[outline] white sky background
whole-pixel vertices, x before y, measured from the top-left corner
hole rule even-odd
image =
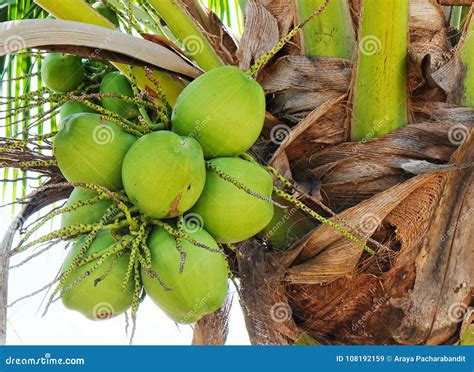
[[[53,304],[46,315],[42,317],[44,306],[40,308],[45,292],[8,308],[7,344],[14,345],[54,344],[65,345],[116,345],[127,344],[128,340],[125,334],[125,319],[123,315],[116,318],[104,321],[94,322],[87,319],[77,312],[65,309],[60,301]],[[192,338],[192,327],[187,325],[177,325],[164,314],[148,297],[141,305],[138,313],[137,328],[134,340],[134,345],[190,345]],[[64,244],[59,244],[53,248],[20,268],[10,271],[9,284],[9,303],[22,296],[28,294],[52,281],[59,269],[67,253]],[[230,330],[227,344],[250,344],[245,327],[242,311],[235,293],[230,319]],[[0,208],[0,237],[4,235],[10,224],[13,216],[11,207]],[[58,227],[60,219],[55,219],[52,224],[48,224],[37,233],[36,238]],[[10,201],[11,189],[10,183],[6,191],[5,203]],[[12,259],[11,264],[18,262],[29,255],[25,254]],[[232,294],[236,291],[232,285],[229,289]],[[36,186],[37,182],[29,182],[30,186]],[[234,26],[233,32],[238,35],[238,30]],[[0,127],[5,124],[4,120],[0,120]],[[32,221],[39,216],[35,215],[29,220]],[[4,134],[1,128],[0,133]],[[4,90],[2,95],[6,95]]]

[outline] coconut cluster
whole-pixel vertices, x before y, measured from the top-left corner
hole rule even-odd
[[[139,135],[128,132],[114,122],[79,102],[66,103],[61,110],[61,127],[54,139],[53,151],[62,174],[69,182],[91,185],[111,193],[115,198],[106,198],[103,193],[83,187],[75,188],[65,206],[80,206],[62,214],[63,229],[97,224],[119,200],[127,206],[132,220],[147,223],[135,226],[117,223],[110,229],[102,229],[91,238],[91,234],[79,236],[63,265],[67,278],[62,284],[64,306],[80,312],[90,319],[106,319],[124,312],[131,307],[137,291],[137,279],[145,293],[172,319],[179,323],[192,323],[222,306],[227,295],[229,272],[223,249],[224,245],[243,241],[257,234],[269,224],[273,216],[272,194],[273,186],[272,177],[258,164],[240,156],[254,144],[262,130],[265,114],[265,97],[262,87],[238,68],[226,66],[207,72],[188,85],[179,96],[171,114],[171,126]],[[138,123],[139,109],[137,105],[112,95],[100,98],[100,106],[122,118]],[[100,93],[113,93],[133,98],[133,90],[127,78],[115,70],[103,76],[100,83]],[[134,236],[144,236],[140,245],[144,257],[139,266],[129,265],[141,252],[134,249]],[[74,90],[71,84],[55,91]],[[112,252],[123,252],[119,257]]]

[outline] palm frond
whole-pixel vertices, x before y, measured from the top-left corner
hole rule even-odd
[[[36,73],[40,67],[40,59],[34,55],[18,53],[9,56],[0,62],[2,69],[0,75],[2,79],[0,86],[1,95],[9,97],[22,95],[42,87],[41,77]],[[19,108],[27,102],[20,100],[13,100],[1,98],[0,108],[1,114],[0,136],[5,137],[15,137],[19,135],[24,139],[31,133],[28,124],[28,118],[38,114],[43,108],[33,108],[20,112]],[[7,200],[15,200],[26,195],[28,187],[28,178],[37,179],[36,175],[27,172],[5,167],[1,177],[9,182],[3,182],[1,191],[2,195],[2,205]],[[2,21],[32,18],[44,18],[46,13],[31,0],[23,0],[19,1],[3,1],[0,15]],[[54,120],[39,124],[33,134],[40,134],[46,131],[54,130],[56,125]],[[15,213],[15,208],[13,204],[11,213]],[[21,79],[25,76],[32,76],[28,79]]]

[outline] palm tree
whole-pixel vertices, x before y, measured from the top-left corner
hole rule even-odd
[[[106,0],[107,7],[119,16],[122,31],[83,1],[23,0],[3,9],[4,19],[34,18],[38,20],[1,25],[2,54],[7,55],[6,72],[8,90],[2,103],[7,113],[0,151],[6,179],[11,175],[21,187],[31,175],[40,175],[41,191],[21,200],[22,208],[2,242],[3,266],[0,270],[3,292],[0,317],[5,341],[8,259],[14,236],[32,214],[67,197],[72,189],[65,181],[52,155],[50,139],[57,130],[56,115],[65,95],[40,93],[42,51],[60,51],[109,62],[131,78],[137,92],[148,92],[147,98],[159,107],[172,106],[185,84],[202,73],[225,64],[237,65],[252,74],[265,90],[267,102],[266,120],[260,139],[249,152],[260,163],[277,169],[275,184],[287,192],[273,198],[289,207],[275,215],[270,228],[226,252],[252,344],[452,344],[472,333],[472,262],[472,172],[474,105],[474,9],[467,0],[347,0],[209,1],[206,8],[196,0]],[[196,322],[193,344],[222,344],[226,340],[229,311],[229,304]],[[223,25],[233,13],[243,12],[245,20],[242,37],[238,40]],[[58,20],[39,20],[50,13]],[[302,31],[295,27],[306,23]]]

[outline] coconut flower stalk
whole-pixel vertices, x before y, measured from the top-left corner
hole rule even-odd
[[[337,0],[329,3],[326,10],[318,17],[309,22],[304,28],[302,34],[302,54],[310,56],[329,57],[348,59],[352,58],[356,45],[356,38],[351,16],[349,4],[347,0]],[[323,4],[324,0],[295,0],[298,22],[302,22]]]
[[[51,14],[60,19],[85,23],[112,29],[116,27],[111,22],[101,15],[84,0],[67,0],[59,2],[54,0],[35,0],[36,3]],[[177,97],[184,87],[183,83],[166,73],[158,71],[154,71],[153,76],[158,81],[163,92],[170,104],[174,105]],[[132,67],[132,73],[139,88],[143,89],[147,86],[153,86],[142,68],[138,67]],[[117,63],[113,64],[124,74],[129,75],[129,69],[128,65]]]
[[[374,0],[363,2],[360,28],[358,57],[354,75],[353,102],[351,126],[351,139],[354,141],[369,140],[391,132],[406,125],[408,120],[408,26],[409,4],[408,0]]]

